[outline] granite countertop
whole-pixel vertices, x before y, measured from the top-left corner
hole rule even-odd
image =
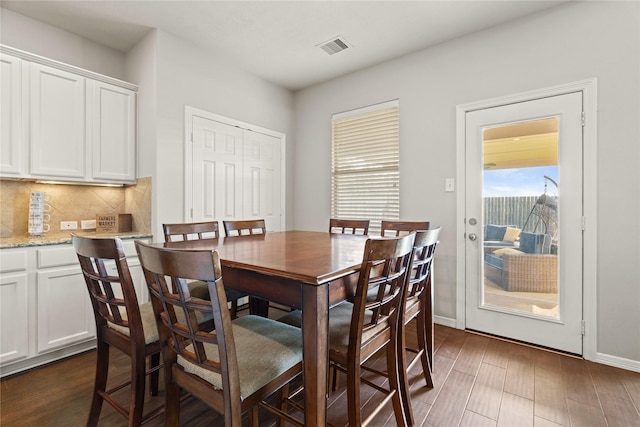
[[[41,236],[32,236],[28,235],[5,238],[0,238],[0,249],[5,248],[10,248],[53,245],[66,244],[71,244],[71,232],[65,231],[63,232],[54,232],[46,233]],[[93,237],[118,237],[122,239],[134,239],[151,238],[153,234],[137,232],[115,233],[103,233],[89,232],[73,230],[78,235]]]

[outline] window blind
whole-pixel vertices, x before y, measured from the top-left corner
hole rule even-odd
[[[331,214],[333,218],[348,219],[370,219],[370,235],[380,231],[380,223],[383,219],[394,220],[399,219],[399,106],[397,101],[390,102],[333,116],[332,121],[332,195]]]

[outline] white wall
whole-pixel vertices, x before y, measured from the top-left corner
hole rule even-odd
[[[58,28],[24,16],[0,7],[0,43],[15,48],[82,68],[118,79],[125,80],[125,55],[121,52],[90,41]]]
[[[401,219],[425,219],[443,227],[437,254],[435,284],[435,311],[438,316],[456,319],[456,193],[444,193],[444,178],[455,177],[456,153],[455,105],[597,77],[598,81],[598,144],[597,183],[598,201],[597,323],[598,352],[640,362],[640,196],[637,188],[640,183],[640,132],[638,118],[640,114],[640,4],[636,2],[582,2],[567,5],[462,38],[322,84],[297,92],[295,98],[296,122],[296,142],[294,169],[294,228],[324,230],[330,214],[330,117],[334,113],[396,98],[400,99],[401,177]]]
[[[157,236],[161,236],[161,223],[184,221],[184,106],[186,105],[287,134],[287,167],[291,167],[291,151],[294,144],[293,131],[293,96],[291,92],[248,73],[165,32],[157,31],[157,168],[153,181],[156,198],[153,208],[155,215]],[[290,189],[286,195],[290,205]],[[292,221],[289,211],[288,224]]]

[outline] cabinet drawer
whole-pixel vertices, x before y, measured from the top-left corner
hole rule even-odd
[[[6,251],[4,250],[0,252],[0,273],[4,273],[18,271],[23,271],[27,269],[27,250],[10,250]]]
[[[64,246],[58,246],[47,248],[42,248],[37,250],[37,268],[45,268],[69,265],[80,265],[75,251],[72,246]]]

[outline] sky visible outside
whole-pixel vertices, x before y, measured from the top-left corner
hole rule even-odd
[[[545,175],[550,177],[559,184],[558,177],[558,166],[545,166],[541,167],[519,168],[511,169],[487,170],[483,171],[484,186],[483,191],[483,197],[500,197],[523,196],[538,196],[544,194],[545,184]],[[558,190],[553,183],[548,181],[548,187],[547,194],[551,196],[558,195]]]

